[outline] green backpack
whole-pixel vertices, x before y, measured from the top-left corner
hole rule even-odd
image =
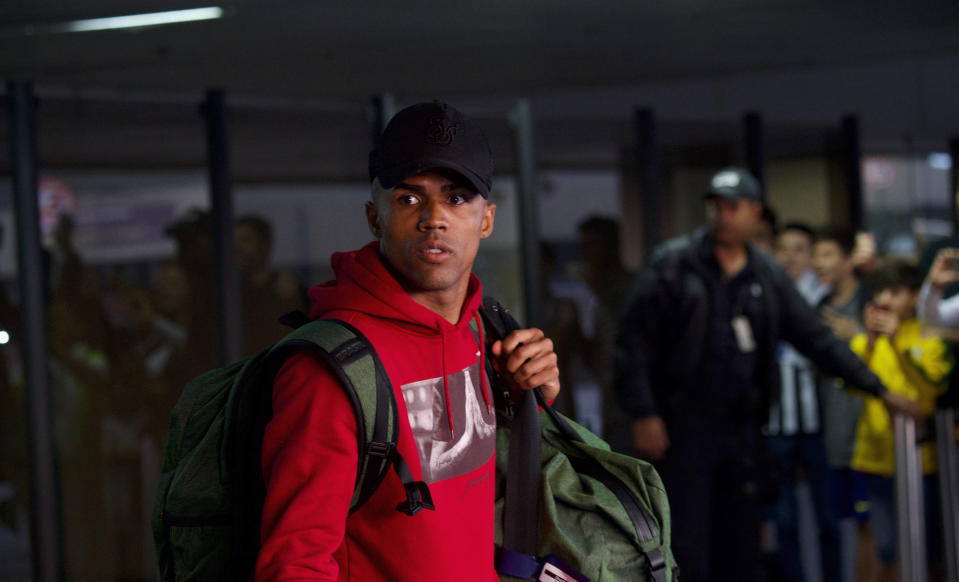
[[[272,347],[240,362],[204,373],[188,383],[173,410],[152,524],[160,577],[163,582],[251,581],[260,544],[260,524],[264,495],[260,458],[264,429],[272,414],[272,381],[285,360],[295,350],[308,350],[320,357],[339,380],[351,403],[357,420],[359,450],[366,452],[360,459],[350,513],[354,512],[369,498],[392,465],[403,483],[407,497],[396,508],[411,516],[422,509],[434,509],[425,483],[414,481],[408,467],[395,448],[398,432],[397,409],[392,387],[383,365],[366,338],[352,326],[336,320],[317,320],[307,323],[302,315],[302,325]]]

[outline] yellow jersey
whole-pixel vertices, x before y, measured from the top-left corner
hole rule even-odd
[[[868,340],[864,333],[851,339],[851,349],[861,357],[889,390],[917,401],[924,416],[934,415],[936,397],[946,391],[954,364],[951,351],[945,342],[937,337],[922,338],[919,319],[914,318],[903,322],[894,337],[881,336],[875,340],[871,355],[867,354]],[[882,401],[875,397],[867,397],[858,423],[852,468],[867,473],[892,477],[895,472],[894,431],[890,415]],[[935,442],[926,442],[920,447],[924,474],[934,473],[937,469]]]

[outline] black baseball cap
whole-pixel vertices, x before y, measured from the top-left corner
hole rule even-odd
[[[721,197],[729,199],[743,198],[758,202],[762,201],[760,184],[752,174],[740,168],[730,167],[719,171],[711,178],[709,187],[705,193],[705,197]]]
[[[179,237],[184,236],[188,237],[200,234],[208,234],[212,232],[212,217],[209,211],[201,208],[194,207],[189,209],[175,221],[167,226],[164,231],[168,235],[174,237]]]
[[[455,171],[464,177],[484,198],[488,197],[491,186],[493,167],[492,153],[485,133],[459,111],[446,103],[435,101],[416,104],[401,110],[392,118],[379,138],[369,157],[369,172],[371,181],[378,179],[383,188],[391,188],[408,176],[435,168],[443,168]]]

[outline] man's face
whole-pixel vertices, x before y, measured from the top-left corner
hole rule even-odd
[[[717,243],[734,245],[741,244],[750,239],[755,232],[761,211],[759,203],[744,198],[729,199],[719,196],[713,196],[706,199],[706,216],[711,231]]]
[[[895,286],[879,290],[874,297],[873,302],[876,306],[883,308],[895,314],[902,321],[909,319],[913,316],[918,302],[918,292],[911,289],[906,286]]]
[[[777,237],[775,247],[775,257],[794,281],[811,267],[812,261],[812,243],[809,236],[801,231],[793,230],[785,230]]]
[[[265,265],[269,262],[269,246],[254,228],[245,224],[239,224],[234,229],[234,237],[237,263],[240,270],[247,270]]]
[[[816,242],[813,248],[813,267],[821,283],[834,287],[852,270],[851,258],[847,256],[837,242],[830,240]]]
[[[367,205],[367,218],[372,233],[379,239],[381,253],[409,294],[440,294],[466,292],[472,266],[479,247],[479,241],[492,233],[496,207],[474,191],[467,181],[453,171],[431,170],[407,177],[391,190],[380,190],[374,193],[374,200]]]
[[[171,263],[161,266],[157,272],[154,285],[153,298],[157,309],[162,315],[175,316],[188,305],[190,294],[190,284],[186,273],[180,265]]]
[[[586,229],[580,229],[579,234],[579,241],[581,254],[584,262],[588,264],[598,265],[608,260],[610,251],[602,236],[592,230]]]

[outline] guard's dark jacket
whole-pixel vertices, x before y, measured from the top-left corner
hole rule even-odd
[[[615,388],[621,404],[634,419],[656,415],[668,420],[701,405],[702,365],[709,314],[709,272],[696,254],[708,233],[702,228],[691,235],[668,241],[654,251],[647,266],[638,274],[618,330],[615,360]],[[759,416],[765,411],[779,384],[779,372],[774,350],[781,339],[787,341],[827,374],[844,379],[848,385],[877,396],[886,390],[880,381],[848,347],[836,337],[798,292],[784,270],[763,253],[749,249],[757,283],[761,285],[768,321],[765,334],[757,338],[758,366],[754,401],[741,403]]]

